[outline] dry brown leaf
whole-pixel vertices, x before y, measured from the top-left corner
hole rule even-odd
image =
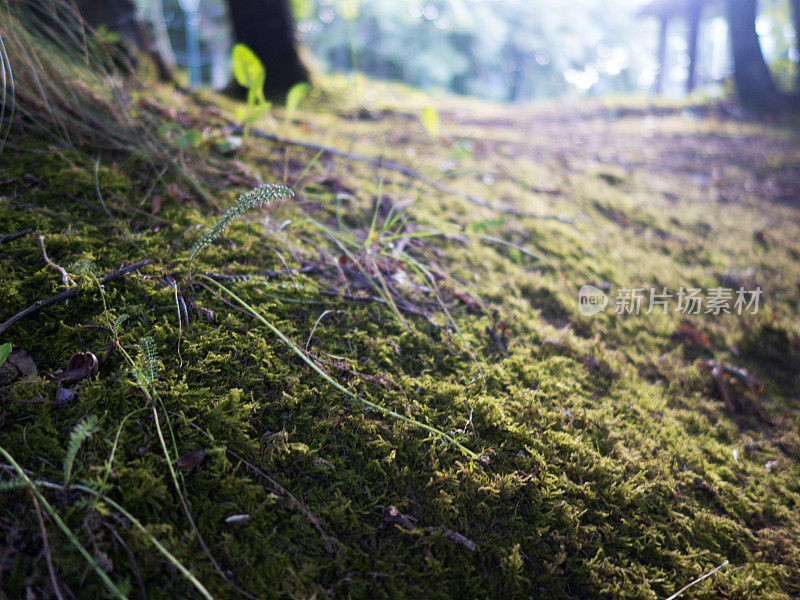
[[[61,384],[68,386],[98,374],[99,366],[98,360],[94,354],[90,352],[85,353],[76,353],[71,356],[67,367],[57,378]]]
[[[172,199],[179,203],[183,203],[189,199],[189,195],[184,192],[177,183],[173,182],[167,186],[167,190],[169,194]]]
[[[68,404],[73,401],[76,395],[76,391],[59,385],[56,390],[55,394],[54,403],[57,406],[64,406]]]
[[[185,454],[176,460],[175,466],[182,471],[188,471],[200,465],[203,461],[207,453],[202,449],[196,449]]]
[[[39,374],[34,361],[26,351],[20,348],[15,347],[2,365],[0,365],[0,386],[7,385],[18,379],[26,377],[34,377]]]
[[[698,330],[695,326],[690,323],[683,323],[677,327],[672,337],[679,342],[688,342],[697,347],[710,351],[712,350],[710,339],[706,334]]]

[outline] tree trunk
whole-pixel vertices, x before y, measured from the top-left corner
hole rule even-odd
[[[763,55],[755,28],[756,10],[756,0],[727,0],[727,17],[729,25],[734,67],[734,79],[739,99],[744,107],[757,112],[774,111],[782,108],[783,100],[773,80]]]
[[[663,93],[664,85],[667,76],[666,69],[667,36],[669,20],[665,17],[661,17],[660,20],[659,34],[658,51],[658,69],[656,81],[656,93],[660,95]]]
[[[235,41],[246,45],[260,58],[266,69],[265,93],[271,97],[284,97],[286,93],[294,84],[308,80],[308,73],[299,56],[295,34],[295,23],[287,0],[228,0]]]
[[[689,60],[688,73],[685,87],[687,94],[692,92],[695,88],[696,84],[697,64],[697,50],[699,26],[702,8],[702,2],[695,1],[689,4],[688,13],[688,48]]]
[[[154,62],[161,78],[165,80],[174,79],[174,66],[169,63],[169,56],[165,57],[159,52],[155,41],[139,18],[132,0],[78,0],[77,7],[83,19],[93,28],[103,25],[118,34],[130,52],[134,55],[140,53],[148,54]]]
[[[164,18],[164,13],[163,0],[151,0],[148,4],[148,8],[149,14],[146,15],[153,27],[155,35],[154,40],[159,56],[164,63],[167,69],[173,73],[177,71],[175,56],[170,41],[169,36]]]

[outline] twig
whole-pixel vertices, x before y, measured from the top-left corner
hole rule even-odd
[[[744,383],[753,391],[759,393],[763,390],[763,386],[756,377],[744,369],[709,359],[700,364],[701,369],[713,371],[716,366],[721,370],[721,372],[733,378],[738,379]]]
[[[251,312],[241,308],[237,306],[223,297],[211,288],[199,281],[195,282],[205,289],[224,304],[235,310],[236,310],[252,318],[256,319],[255,315]]]
[[[64,268],[54,262],[48,257],[45,246],[43,235],[39,235],[38,238],[44,259],[47,264],[60,272],[63,284],[67,287],[72,287],[76,285],[74,280],[70,276]]]
[[[439,531],[445,534],[448,539],[461,545],[469,551],[474,552],[477,547],[475,543],[463,535],[457,532],[442,526],[438,527],[429,527],[428,530],[432,533]]]
[[[58,600],[64,600],[56,578],[55,569],[52,558],[46,527],[41,509],[35,494],[29,489],[32,498],[40,528],[42,538],[43,550],[54,592]]]
[[[31,314],[58,302],[74,297],[78,294],[80,288],[74,287],[44,299],[38,301],[11,317],[0,326],[0,335],[4,332],[18,321]],[[143,259],[112,272],[104,276],[100,282],[104,284],[127,275],[138,270],[150,263],[150,259]]]
[[[257,138],[281,144],[294,146],[355,162],[365,163],[377,168],[389,170],[419,181],[442,193],[459,197],[474,205],[519,217],[546,220],[553,220],[564,223],[573,224],[573,219],[557,215],[523,212],[508,206],[496,205],[487,200],[453,189],[432,178],[427,176],[412,168],[393,161],[342,151],[335,148],[320,145],[286,138],[250,127],[249,134]],[[244,130],[241,126],[231,125],[223,131],[229,134],[242,135]]]
[[[385,299],[376,296],[360,295],[350,294],[333,290],[319,290],[319,293],[323,295],[355,302],[374,303],[388,305]],[[429,315],[421,309],[410,306],[404,303],[396,303],[397,308],[402,312],[412,315],[430,319]]]
[[[682,588],[665,600],[673,600],[677,598],[684,592],[695,585],[701,582],[715,573],[730,563],[726,559],[723,563],[709,572],[703,575]]]
[[[280,270],[249,274],[232,274],[208,273],[205,275],[217,281],[239,281],[247,279],[275,279],[286,275],[301,274],[314,274],[322,269],[318,264],[310,264],[298,269],[289,268]]]
[[[24,236],[32,232],[31,227],[16,233],[8,234],[0,236],[0,244],[3,244],[7,242],[13,241],[13,240]]]

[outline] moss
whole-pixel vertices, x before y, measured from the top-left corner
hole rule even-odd
[[[79,150],[55,151],[43,140],[26,137],[17,153],[0,156],[3,233],[33,228],[34,233],[0,245],[0,274],[5,316],[64,288],[58,271],[45,265],[36,235],[43,234],[50,258],[65,268],[91,257],[103,273],[146,254],[153,265],[104,287],[111,317],[127,314],[120,341],[131,353],[145,334],[155,341],[162,369],[155,384],[172,458],[202,447],[206,459],[179,477],[195,523],[215,559],[238,586],[260,597],[479,597],[662,598],[728,559],[732,564],[693,590],[697,597],[788,598],[800,596],[796,382],[786,371],[795,363],[800,272],[796,262],[795,209],[777,203],[708,201],[706,185],[675,161],[664,170],[642,166],[607,184],[586,158],[592,147],[570,145],[567,166],[552,148],[553,139],[572,139],[523,111],[514,127],[486,117],[494,108],[470,105],[483,137],[502,139],[503,152],[458,157],[409,128],[407,142],[384,145],[388,158],[406,162],[406,149],[434,156],[422,169],[435,173],[440,160],[462,160],[461,168],[504,174],[489,185],[468,175],[453,177],[453,187],[530,210],[571,214],[575,223],[505,218],[451,195],[432,192],[364,165],[322,159],[309,169],[317,184],[276,212],[242,219],[197,259],[197,271],[256,274],[319,261],[324,271],[230,285],[343,384],[363,398],[447,431],[485,458],[474,464],[429,434],[351,403],[255,321],[183,279],[189,249],[217,216],[156,186],[164,201],[157,216],[141,212],[140,203],[155,182],[131,157],[102,155],[97,181],[110,215],[99,205],[92,157]],[[122,429],[107,490],[221,599],[238,595],[215,571],[187,519],[172,484],[149,409],[123,418],[147,405],[118,349],[112,351],[96,379],[79,383],[72,403],[26,402],[55,394],[52,380],[23,381],[2,392],[2,445],[37,476],[59,482],[69,431],[86,414],[97,414],[102,433],[86,442],[75,463],[74,479],[99,486],[114,437]],[[395,203],[419,198],[405,216],[409,233],[433,228],[449,235],[421,242],[415,254],[440,273],[440,293],[457,330],[409,315],[405,325],[383,305],[321,295],[320,288],[358,286],[359,278],[339,276],[341,248],[308,222],[307,217],[338,228],[336,191],[351,190],[342,222],[346,233],[366,240],[379,190]],[[681,315],[581,316],[574,298],[582,284],[608,282],[611,297],[623,286],[709,287],[733,280],[762,285],[768,313],[756,318],[698,316],[695,325],[712,339],[711,351],[693,351],[672,338]],[[94,508],[75,491],[46,494],[92,554],[102,557],[111,577],[156,598],[191,597],[194,591],[141,535],[105,504]],[[34,357],[43,376],[56,374],[77,350],[103,355],[110,342],[100,296],[88,281],[75,298],[32,314],[4,335]],[[3,491],[0,580],[11,596],[49,587],[36,519],[26,492]],[[765,176],[783,168],[778,155],[790,141],[777,129],[705,119],[690,124],[666,115],[652,118],[658,131],[681,131],[701,154],[744,136],[765,140],[752,166]],[[753,371],[766,388],[758,400],[775,425],[754,424],[727,410],[710,378],[695,367],[695,358],[710,356]],[[388,111],[379,119],[353,123],[321,99],[287,135],[317,139],[324,131],[352,137],[357,151],[375,153],[370,141],[386,139],[408,117]],[[59,530],[48,528],[59,581],[103,598],[106,590]],[[313,153],[253,142],[242,158],[281,178],[290,163],[290,182],[313,160]],[[668,138],[634,137],[631,119],[585,123],[634,154],[674,152]],[[752,175],[748,165],[731,162],[715,185],[730,194]],[[415,531],[384,523],[381,516],[389,504],[419,521]],[[532,194],[529,182],[551,176],[562,194]],[[502,238],[545,259],[480,241],[479,233]],[[474,553],[444,534],[442,527],[465,536],[478,546]],[[766,224],[775,243],[746,244]],[[180,328],[173,281],[188,307]],[[432,293],[416,289],[406,297],[422,304]],[[448,134],[461,135],[464,126],[444,118]],[[227,201],[240,191],[220,179]],[[433,321],[447,322],[440,309],[432,309]],[[183,98],[189,116],[201,109]]]

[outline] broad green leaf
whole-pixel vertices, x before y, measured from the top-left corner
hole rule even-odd
[[[1,366],[12,352],[12,346],[9,342],[4,344],[0,345],[0,364]]]
[[[314,3],[312,0],[290,0],[291,9],[295,19],[300,20],[309,18],[313,15]]]
[[[244,44],[238,43],[233,48],[231,56],[233,73],[237,83],[250,90],[257,86],[260,82],[262,86],[265,79],[265,69],[261,61],[255,53]]]
[[[421,123],[431,137],[438,137],[440,129],[440,120],[438,112],[433,107],[425,107],[421,113]]]
[[[182,134],[178,140],[178,146],[183,149],[194,148],[198,148],[202,142],[202,133],[196,129],[189,129]]]
[[[288,92],[286,98],[286,120],[291,121],[297,108],[302,101],[308,94],[311,88],[309,84],[305,82],[301,82],[294,85]]]
[[[252,108],[247,114],[244,120],[245,123],[249,125],[253,124],[256,121],[267,114],[270,110],[272,106],[270,102],[264,102]]]

